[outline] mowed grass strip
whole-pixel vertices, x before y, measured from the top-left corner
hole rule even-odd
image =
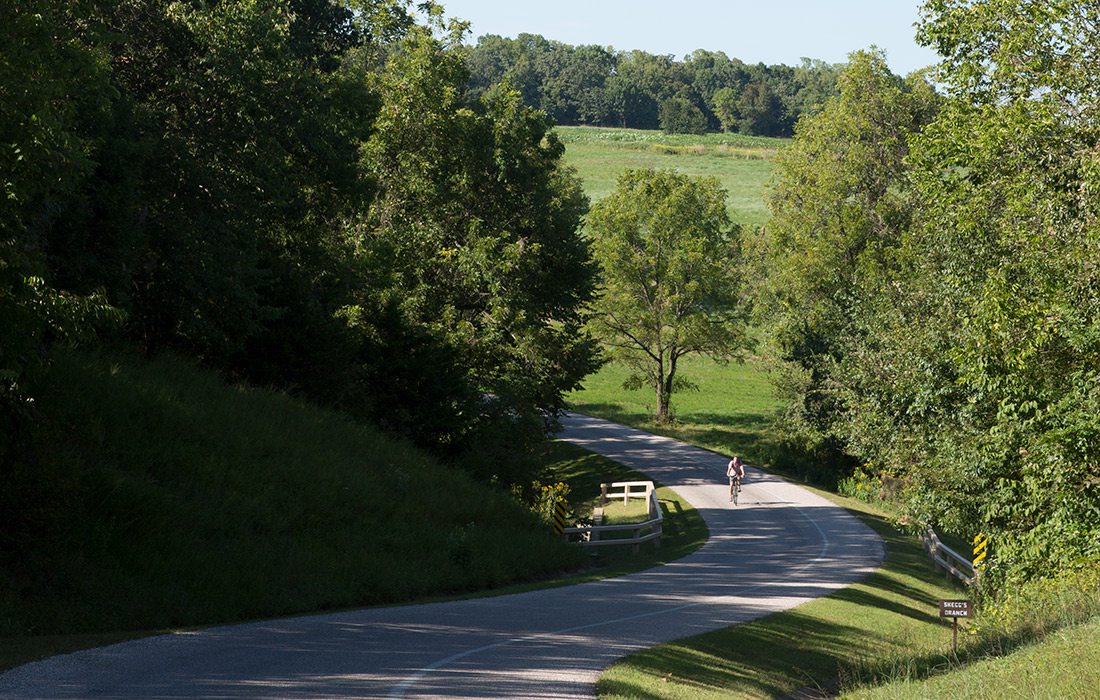
[[[731,134],[683,135],[666,135],[662,132],[588,127],[557,127],[556,131],[566,146],[565,162],[576,169],[584,184],[585,191],[594,202],[613,192],[619,175],[626,169],[673,169],[691,176],[716,177],[729,194],[728,209],[733,220],[747,226],[762,226],[769,217],[765,204],[765,195],[773,173],[772,160],[787,140]]]
[[[854,700],[908,700],[915,698],[930,700],[986,700],[990,698],[1046,698],[1062,700],[1089,700],[1097,698],[1100,688],[1100,617],[1089,623],[1060,630],[1050,635],[1042,642],[1019,650],[1004,657],[986,659],[953,671],[922,680],[905,679],[874,688],[867,688],[845,693],[842,697]]]

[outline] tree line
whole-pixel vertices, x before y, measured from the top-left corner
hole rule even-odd
[[[470,96],[460,23],[445,18],[440,5],[399,0],[232,0],[216,3],[157,0],[29,0],[0,7],[0,180],[0,337],[0,414],[4,438],[0,460],[16,460],[33,442],[35,384],[53,343],[111,336],[145,353],[180,352],[237,380],[282,388],[380,425],[448,457],[458,458],[476,443],[483,454],[499,446],[500,459],[484,458],[473,469],[505,472],[516,445],[543,436],[545,418],[562,405],[561,396],[598,364],[597,346],[581,327],[583,306],[595,291],[595,266],[578,226],[588,204],[577,179],[560,163],[563,150],[543,115],[525,105],[518,92],[498,86]]]
[[[624,51],[593,45],[574,46],[532,34],[521,34],[515,39],[491,35],[482,36],[467,52],[470,69],[470,91],[476,96],[502,83],[520,92],[526,104],[543,110],[556,124],[608,126],[663,130],[673,133],[700,133],[721,131],[768,136],[790,136],[798,119],[819,109],[826,99],[836,94],[836,81],[841,66],[804,58],[799,66],[747,64],[720,51],[697,50],[680,61],[669,55],[657,55],[638,50]]]
[[[857,53],[840,78],[840,92],[819,115],[799,122],[797,137],[779,157],[770,224],[746,240],[747,279],[753,280],[758,318],[767,326],[781,366],[779,383],[792,403],[784,422],[790,441],[816,462],[859,467],[855,478],[898,487],[914,522],[929,522],[966,536],[987,533],[995,553],[988,583],[1051,577],[1100,562],[1100,241],[1099,76],[1094,70],[1098,41],[1096,11],[1086,4],[928,0],[922,9],[918,38],[943,56],[936,78],[945,93],[939,96],[926,81],[893,77],[880,53]]]

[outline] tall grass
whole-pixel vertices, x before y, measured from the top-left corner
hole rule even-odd
[[[652,144],[678,146],[730,146],[773,153],[785,147],[790,141],[789,139],[728,133],[688,134],[667,134],[661,131],[621,128],[577,126],[558,126],[555,130],[563,143],[594,142],[603,142],[625,144]]]
[[[270,391],[225,386],[217,376],[168,357],[148,362],[100,355],[60,354],[41,392],[42,447],[35,464],[16,476],[29,499],[25,518],[4,531],[0,562],[0,636],[178,627],[352,606],[402,602],[426,596],[477,590],[552,574],[579,565],[583,555],[556,540],[502,489],[489,488],[368,427]]]

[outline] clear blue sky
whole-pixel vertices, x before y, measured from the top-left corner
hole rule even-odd
[[[525,32],[575,45],[596,44],[622,50],[640,49],[655,54],[671,54],[680,59],[697,48],[721,52],[749,63],[797,65],[803,56],[833,63],[844,62],[849,52],[875,45],[885,50],[892,70],[902,75],[935,62],[936,54],[914,42],[920,0],[544,0],[536,3],[517,0],[441,0],[449,16],[472,22],[472,42],[480,35],[491,34],[513,37]]]

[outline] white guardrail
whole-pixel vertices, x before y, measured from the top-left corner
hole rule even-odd
[[[659,548],[663,529],[663,513],[657,498],[653,481],[633,481],[601,484],[601,504],[605,504],[609,498],[622,498],[623,504],[628,503],[631,498],[646,498],[648,505],[648,516],[645,522],[616,525],[602,525],[602,509],[598,508],[594,518],[596,522],[592,525],[563,528],[563,535],[567,541],[578,541],[585,546],[598,546],[631,544],[637,552],[641,543],[651,541]],[[621,533],[630,532],[630,537],[604,537],[610,533]],[[611,493],[608,489],[622,489],[621,493]]]
[[[971,561],[942,543],[932,527],[928,525],[925,529],[922,539],[926,550],[934,562],[945,568],[947,574],[954,576],[969,586],[974,584],[976,577]]]

